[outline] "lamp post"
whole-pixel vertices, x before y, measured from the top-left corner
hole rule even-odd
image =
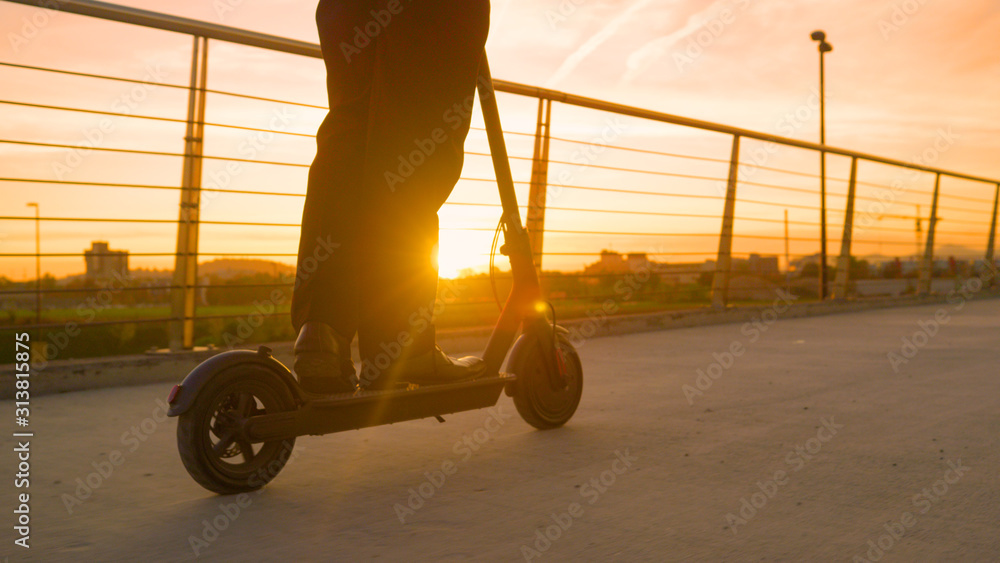
[[[27,203],[27,207],[34,207],[35,211],[35,236],[36,248],[35,252],[36,264],[36,293],[35,297],[36,313],[36,324],[41,324],[41,288],[40,265],[40,215],[38,202]]]
[[[820,203],[821,257],[819,267],[819,294],[820,300],[825,300],[827,292],[827,237],[826,233],[825,162],[825,151],[821,149],[820,174]],[[825,92],[824,55],[833,50],[832,45],[826,41],[826,34],[822,31],[814,31],[811,35],[812,40],[817,41],[820,59],[820,144],[825,146]]]

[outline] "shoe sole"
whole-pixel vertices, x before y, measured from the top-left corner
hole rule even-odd
[[[355,385],[339,376],[330,375],[339,371],[338,359],[335,355],[322,353],[302,352],[295,357],[294,370],[302,388],[309,392],[323,394],[350,393],[355,391]]]

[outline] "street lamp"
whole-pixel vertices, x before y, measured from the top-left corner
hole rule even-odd
[[[27,207],[35,207],[35,233],[36,249],[35,253],[36,261],[36,293],[35,297],[36,305],[36,324],[41,324],[41,287],[40,264],[40,222],[39,203],[27,203]]]
[[[821,300],[826,299],[827,273],[827,252],[825,178],[825,150],[821,150],[820,175],[821,179],[820,192],[820,199],[821,215],[820,219],[821,235],[821,255],[819,277],[819,296]],[[832,45],[826,41],[826,34],[822,31],[814,31],[811,35],[812,40],[817,41],[820,57],[820,144],[825,146],[825,88],[824,65],[824,54],[833,51]]]

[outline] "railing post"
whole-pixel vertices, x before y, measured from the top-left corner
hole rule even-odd
[[[922,267],[920,273],[919,295],[923,295],[930,294],[933,276],[934,246],[936,225],[938,221],[937,212],[940,186],[941,174],[937,172],[936,177],[928,229],[927,240]]]
[[[993,208],[989,238],[985,258],[990,272],[993,271],[994,252],[997,223],[998,209],[998,204],[1000,204],[1000,183],[998,183],[996,188],[995,199]]]
[[[712,306],[716,308],[725,308],[728,301],[728,293],[732,262],[731,254],[739,159],[740,135],[734,135],[733,140],[729,174],[721,228],[717,261],[712,287]]]
[[[826,165],[825,150],[821,150],[820,171],[820,254],[818,281],[818,290],[819,300],[822,301],[826,299],[828,293],[827,242],[827,224],[826,201]],[[825,140],[821,143],[825,145]]]
[[[35,324],[41,324],[42,301],[41,278],[41,257],[40,234],[40,207],[38,201],[26,204],[30,207],[34,207],[35,213],[35,264],[36,268],[35,287]]]
[[[786,293],[791,293],[791,268],[790,259],[789,228],[788,209],[784,209],[784,236],[785,266],[785,279]]]
[[[208,54],[208,39],[201,37],[194,37],[192,63],[182,182],[173,286],[171,297],[171,317],[169,346],[172,351],[192,348],[194,337],[194,318],[196,311],[196,296],[200,197]]]
[[[847,290],[849,278],[853,224],[857,170],[857,157],[852,157],[850,176],[846,207],[841,251],[838,261],[833,297],[837,299],[845,299],[847,295]]]
[[[532,251],[533,262],[540,276],[542,267],[546,197],[551,115],[551,100],[539,99],[538,112],[530,187],[527,210],[526,226]]]

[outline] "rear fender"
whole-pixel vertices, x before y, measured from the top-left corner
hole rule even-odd
[[[237,366],[250,364],[264,367],[269,370],[288,387],[297,403],[301,404],[305,401],[302,392],[289,369],[271,355],[271,350],[261,345],[256,352],[248,350],[238,350],[228,351],[209,358],[194,368],[185,378],[182,383],[175,387],[170,396],[168,416],[178,416],[189,410],[195,401],[200,390],[213,376],[222,371]]]

